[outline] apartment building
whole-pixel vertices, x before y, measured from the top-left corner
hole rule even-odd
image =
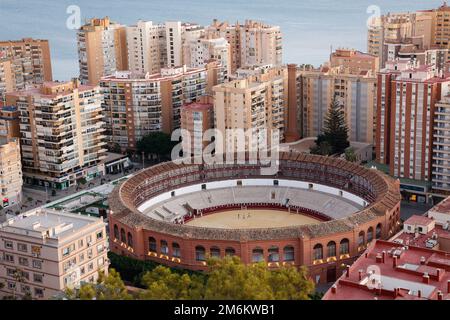
[[[434,119],[436,111],[436,103],[449,92],[450,78],[446,75],[433,71],[433,67],[426,65],[420,65],[404,61],[392,61],[387,63],[386,68],[382,70],[378,76],[378,90],[377,117],[376,154],[377,161],[389,165],[390,174],[397,177],[410,179],[431,181],[433,164],[433,138],[436,133],[434,129]],[[435,147],[439,149],[438,142]]]
[[[136,73],[158,73],[162,68],[166,66],[167,55],[166,38],[166,32],[164,24],[155,24],[151,21],[143,21],[139,20],[136,25],[126,27],[126,32],[128,52],[128,62],[129,70]]]
[[[50,55],[49,42],[46,40],[27,38],[21,40],[9,41],[0,41],[0,100],[4,97],[4,93],[16,90],[22,90],[31,85],[36,84],[40,84],[46,81],[52,81],[52,71]]]
[[[450,96],[446,94],[440,101],[436,103],[434,114],[433,136],[432,175],[432,188],[437,191],[446,193],[450,193]]]
[[[9,140],[13,138],[20,138],[19,112],[16,107],[12,106],[3,106],[0,102],[0,139],[5,139]]]
[[[182,105],[197,101],[199,97],[204,95],[219,81],[223,82],[223,74],[215,61],[202,68],[189,68],[185,66],[174,68],[162,68],[160,73],[152,74],[137,74],[130,72],[116,72],[113,76],[104,77],[101,81],[101,86],[104,97],[103,111],[104,110],[108,139],[112,142],[119,144],[123,150],[135,150],[137,142],[148,133],[161,131],[171,134],[174,129],[181,128],[180,113]]]
[[[262,68],[261,73],[241,79],[238,79],[213,87],[214,97],[215,128],[223,134],[223,141],[224,151],[230,148],[231,153],[237,147],[235,135],[227,135],[227,130],[232,130],[241,129],[247,132],[251,132],[253,137],[251,141],[247,140],[245,146],[247,151],[250,146],[250,142],[255,149],[257,144],[261,145],[270,141],[271,129],[278,129],[280,133],[279,141],[284,141],[284,136],[286,125],[288,98],[288,75],[287,68],[283,67],[278,67],[266,70]]]
[[[14,92],[6,95],[7,104],[16,107],[20,114],[20,121],[22,166],[25,183],[64,189],[76,184],[79,179],[88,180],[103,173],[99,165],[100,161],[105,158],[106,144],[101,104],[102,98],[99,87],[80,85],[76,79],[70,82],[47,82],[35,88],[27,90]]]
[[[306,69],[300,70],[300,74],[302,122],[303,137],[315,137],[322,133],[326,116],[330,107],[335,99],[343,110],[348,130],[350,141],[369,143],[374,143],[374,123],[376,122],[375,115],[377,78],[369,71],[361,71],[358,75],[348,73],[341,67],[325,67],[318,69]]]
[[[244,24],[237,23],[232,25],[227,22],[220,22],[217,20],[213,20],[212,24],[205,29],[207,37],[224,38],[230,43],[231,59],[231,72],[234,73],[238,68],[259,64],[270,64],[274,66],[278,66],[282,64],[282,34],[279,26],[272,26],[258,21],[246,20]]]
[[[4,95],[6,92],[10,92],[15,90],[16,86],[15,80],[12,63],[11,59],[4,58],[0,58],[0,102],[3,101]]]
[[[331,54],[329,64],[331,68],[338,67],[342,67],[346,73],[357,75],[369,71],[374,75],[379,69],[379,58],[376,56],[352,49],[339,49]]]
[[[213,96],[203,96],[198,98],[196,102],[189,103],[182,106],[181,111],[181,129],[185,130],[182,136],[182,147],[184,152],[197,156],[201,156],[204,148],[211,142],[209,141],[203,141],[203,134],[209,129],[214,128],[214,113]]]
[[[102,19],[98,18],[92,19],[87,23],[81,27],[77,34],[78,58],[79,56],[80,79],[83,84],[97,85],[101,77],[113,74],[115,71],[128,69],[128,55],[127,46],[126,27],[111,21],[108,17]]]
[[[95,283],[98,278],[99,271],[108,272],[109,261],[107,257],[108,243],[105,225],[102,219],[47,209],[37,209],[13,218],[0,225],[0,281],[4,286],[0,290],[0,297],[12,297],[20,298],[26,296],[36,299],[49,299],[60,293],[67,288],[75,288],[84,283]]]
[[[10,139],[4,138],[0,138],[0,182],[2,202],[0,204],[4,208],[21,202],[22,194],[22,185],[23,183],[21,165],[20,146],[17,138]]]
[[[185,48],[185,58],[184,60],[188,66],[195,68],[199,68],[203,67],[212,59],[219,62],[223,68],[225,73],[225,79],[227,79],[231,73],[231,56],[230,45],[225,38],[209,38],[203,37],[201,38],[193,39],[186,43]]]

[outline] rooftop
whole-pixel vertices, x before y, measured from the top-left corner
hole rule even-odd
[[[8,220],[0,226],[0,232],[20,234],[35,238],[48,238],[60,240],[71,235],[76,232],[82,230],[88,226],[96,224],[103,220],[97,218],[67,213],[49,209],[38,209],[33,211],[25,213]]]
[[[403,246],[390,242],[378,240],[372,243],[362,256],[356,260],[352,266],[347,266],[346,270],[338,280],[324,296],[323,300],[435,300],[439,299],[444,300],[450,299],[450,255],[446,252],[410,246]]]
[[[406,224],[423,225],[427,225],[434,221],[432,219],[425,216],[415,215],[413,215],[404,222]]]

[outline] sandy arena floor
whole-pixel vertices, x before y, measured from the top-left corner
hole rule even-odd
[[[243,229],[256,228],[266,228],[283,227],[297,225],[315,224],[320,222],[320,221],[304,215],[291,213],[286,211],[251,209],[246,210],[230,210],[213,213],[206,216],[189,221],[187,225],[204,227],[219,228]]]

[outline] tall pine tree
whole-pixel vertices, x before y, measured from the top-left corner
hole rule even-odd
[[[311,148],[311,153],[327,155],[334,154],[342,154],[350,145],[348,138],[348,129],[346,125],[344,113],[341,109],[337,100],[334,99],[327,113],[324,123],[323,133],[318,136],[316,141],[316,145]]]

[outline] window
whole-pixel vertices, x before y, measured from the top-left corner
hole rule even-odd
[[[382,226],[380,222],[376,227],[376,239],[380,239],[381,238],[382,230]]]
[[[29,264],[28,259],[23,257],[19,257],[19,264],[23,266],[28,266]]]
[[[201,246],[196,246],[195,248],[196,260],[199,261],[205,261],[205,248]]]
[[[114,237],[115,239],[119,239],[119,230],[117,225],[114,225]]]
[[[335,257],[336,255],[336,243],[334,241],[330,241],[327,245],[327,257]]]
[[[79,256],[79,261],[80,263],[84,261],[85,257],[84,258],[84,253],[81,253]]]
[[[131,233],[129,231],[127,235],[128,241],[128,245],[129,247],[133,247],[133,238]]]
[[[103,237],[103,231],[99,231],[101,232],[97,232],[96,236],[97,240],[104,238]]]
[[[211,257],[215,257],[219,258],[220,256],[220,249],[217,247],[211,247],[210,250],[210,255]]]
[[[33,281],[38,283],[42,283],[43,281],[43,275],[41,274],[33,274]]]
[[[42,269],[42,262],[39,260],[34,260],[32,261],[33,267],[33,268],[40,269]]]
[[[181,253],[179,244],[174,242],[172,245],[172,253],[173,257],[179,258],[181,257]]]
[[[364,231],[360,231],[358,238],[358,246],[363,246],[365,243],[365,236]]]
[[[294,247],[292,246],[285,246],[283,250],[284,257],[284,261],[294,261],[295,258],[294,253]]]
[[[5,241],[4,244],[5,248],[8,249],[13,249],[13,242],[11,241]]]
[[[8,262],[14,263],[14,257],[13,255],[4,253],[4,259],[7,263]]]
[[[229,247],[225,249],[225,256],[234,256],[235,254],[235,249],[230,247]]]
[[[370,243],[373,239],[373,227],[369,227],[369,228],[367,232],[367,242]]]
[[[40,298],[42,298],[44,296],[43,293],[43,289],[39,288],[35,288],[34,291],[34,293],[35,297]]]
[[[156,239],[152,237],[149,237],[149,251],[152,252],[157,252],[157,250]]]
[[[81,248],[84,246],[84,240],[82,239],[80,239],[78,243],[78,247]]]
[[[121,229],[121,242],[125,243],[127,242],[126,239],[126,234],[124,229],[122,227]]]
[[[340,254],[349,254],[349,240],[345,238],[346,239],[342,239],[340,243]]]
[[[278,247],[272,246],[274,247],[269,248],[268,253],[268,261],[271,262],[278,262],[279,260],[279,251]]]
[[[89,263],[88,266],[88,271],[92,271],[94,269],[93,264],[94,263]]]
[[[62,255],[65,256],[69,255],[71,252],[75,250],[75,244],[72,244],[62,250]]]
[[[161,253],[167,255],[168,253],[168,245],[167,241],[163,240],[161,240],[160,245],[160,249]]]
[[[99,267],[102,267],[103,266],[105,261],[104,257],[100,257],[102,258],[99,258],[97,262]]]
[[[252,252],[252,262],[259,262],[264,261],[264,253],[262,248],[256,247],[258,248],[253,249]]]
[[[93,250],[91,249],[90,248],[87,252],[88,259],[91,259],[93,256]]]
[[[17,244],[17,249],[18,251],[27,252],[27,248],[28,248],[26,244],[20,243]]]
[[[100,254],[104,251],[104,246],[105,245],[101,244],[97,246],[97,253]]]
[[[323,259],[323,248],[321,244],[316,244],[313,249],[314,259],[315,260]]]

